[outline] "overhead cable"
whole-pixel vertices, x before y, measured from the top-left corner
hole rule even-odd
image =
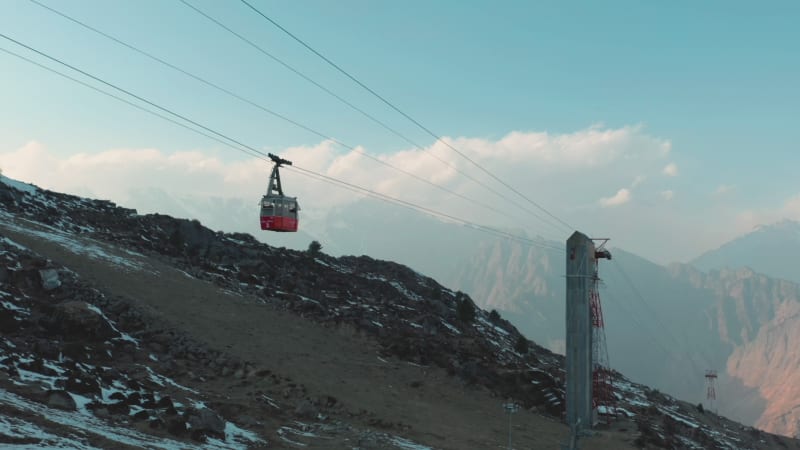
[[[660,328],[663,335],[667,337],[676,348],[681,348],[680,344],[669,329],[662,322],[659,314],[655,312],[636,286],[632,279],[623,268],[616,259],[611,261],[639,301],[639,303],[646,308],[658,327]],[[688,359],[694,370],[698,373],[703,373],[702,369],[699,369],[690,355]],[[705,355],[697,354],[703,359],[706,364],[710,363]],[[652,327],[643,327],[647,333],[653,333]],[[663,350],[667,351],[663,346],[659,343]]]
[[[359,147],[346,144],[326,134],[253,101],[245,97],[180,67],[100,30],[62,12],[44,4],[37,0],[28,0],[31,2],[106,38],[184,75],[252,106],[264,112],[300,128],[321,138],[332,142],[342,147],[355,152],[377,163],[464,200],[497,213],[513,220],[518,220],[511,216],[508,212],[469,197],[454,190],[413,173],[400,168],[380,158],[373,156]],[[333,95],[336,95],[293,68],[284,63],[268,53],[263,52],[285,66]],[[184,1],[186,5],[204,15],[206,14]],[[524,205],[514,204],[525,211]],[[206,16],[211,20],[217,22],[212,17]],[[219,25],[228,29],[220,22]],[[247,39],[237,34],[242,39]],[[533,211],[527,210],[534,215]]]
[[[252,41],[186,0],[178,0],[182,3],[266,56],[333,97],[352,109],[358,112],[383,128],[407,142],[417,149],[422,151],[454,170],[461,175],[478,184],[488,191],[512,204],[518,208],[530,214],[544,223],[562,232],[558,224],[553,222],[512,199],[478,179],[460,169],[456,166],[441,158],[431,151],[416,143],[384,122],[350,102],[289,64],[267,51],[261,46]],[[445,141],[445,146],[450,146]]]
[[[258,158],[270,163],[265,153],[189,118],[102,79],[23,43],[0,32],[0,37],[5,39],[94,80],[136,99],[187,123],[184,123],[131,102],[70,76],[57,71],[16,53],[2,48],[0,50],[10,55],[14,56],[99,92],[148,113],[218,142],[224,145]],[[293,169],[330,183],[356,190],[373,197],[419,211],[435,217],[451,220],[471,228],[532,246],[563,253],[563,249],[525,237],[506,232],[492,227],[482,225],[406,201],[310,170],[292,165]],[[190,124],[201,129],[200,131],[186,124]]]
[[[382,96],[318,51],[297,36],[255,7],[246,0],[239,0],[245,5],[307,49],[385,104],[414,124],[437,141],[442,143],[456,153],[489,176],[564,226],[571,231],[576,229],[571,225],[553,214],[542,206],[525,195],[505,181],[500,178],[449,143],[440,136]]]

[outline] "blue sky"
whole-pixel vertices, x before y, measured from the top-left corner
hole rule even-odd
[[[764,209],[779,210],[800,191],[797,181],[800,59],[800,5],[796,2],[536,2],[530,1],[478,2],[272,1],[252,0],[256,6],[442,136],[499,140],[513,131],[571,134],[597,124],[610,129],[641,125],[644,134],[671,142],[671,161],[679,168],[680,180],[652,188],[676,192],[673,214],[691,216],[711,213],[700,200],[722,186],[731,186],[733,198],[716,212],[723,214],[762,213]],[[351,145],[362,145],[372,153],[390,155],[410,146],[268,59],[175,0],[42,2]],[[242,161],[244,156],[0,53],[0,152],[17,149],[34,140],[58,158],[119,148],[157,148],[165,152],[198,150],[226,161]],[[194,82],[25,0],[0,2],[0,31],[258,147],[277,150],[292,146],[317,146],[321,139]],[[347,99],[369,111],[425,147],[434,140],[377,101],[237,1],[190,1]],[[528,193],[549,206],[560,202],[558,196],[541,197]],[[12,44],[0,38],[0,47],[27,54]]]

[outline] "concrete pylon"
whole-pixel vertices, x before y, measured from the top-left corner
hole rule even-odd
[[[592,428],[592,327],[590,305],[590,293],[595,255],[595,246],[592,240],[585,235],[577,231],[567,240],[566,251],[566,402],[566,420],[568,425],[580,424],[580,429]]]

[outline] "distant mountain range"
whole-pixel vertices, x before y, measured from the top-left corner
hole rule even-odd
[[[798,265],[798,255],[800,255],[800,222],[785,220],[774,224],[760,227],[750,233],[733,240],[712,251],[707,252],[691,261],[692,265],[702,270],[720,269],[727,267],[749,267],[757,272],[800,283],[800,265]]]
[[[611,365],[632,377],[689,401],[706,402],[704,373],[708,368],[719,371],[716,406],[725,414],[767,430],[793,436],[800,432],[800,388],[800,352],[792,345],[800,336],[800,285],[787,280],[792,276],[791,267],[781,267],[784,277],[761,274],[746,266],[764,267],[759,242],[778,242],[787,239],[798,226],[797,222],[782,222],[758,230],[704,256],[705,261],[724,261],[723,254],[739,248],[741,265],[733,261],[720,265],[727,268],[702,271],[689,264],[672,264],[665,267],[619,249],[612,249],[613,261],[601,262],[600,273],[604,286],[601,291]],[[479,253],[463,261],[451,286],[469,292],[484,307],[497,309],[528,336],[556,351],[562,350],[565,324],[563,259],[536,248],[508,242],[497,241],[482,245]],[[746,247],[759,250],[750,257],[743,252]]]

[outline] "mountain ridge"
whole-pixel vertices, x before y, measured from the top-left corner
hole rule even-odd
[[[797,269],[796,256],[800,250],[800,222],[786,219],[774,223],[757,227],[752,231],[728,242],[716,249],[708,251],[689,262],[702,270],[707,270],[746,266],[757,272],[800,283],[800,270]]]

